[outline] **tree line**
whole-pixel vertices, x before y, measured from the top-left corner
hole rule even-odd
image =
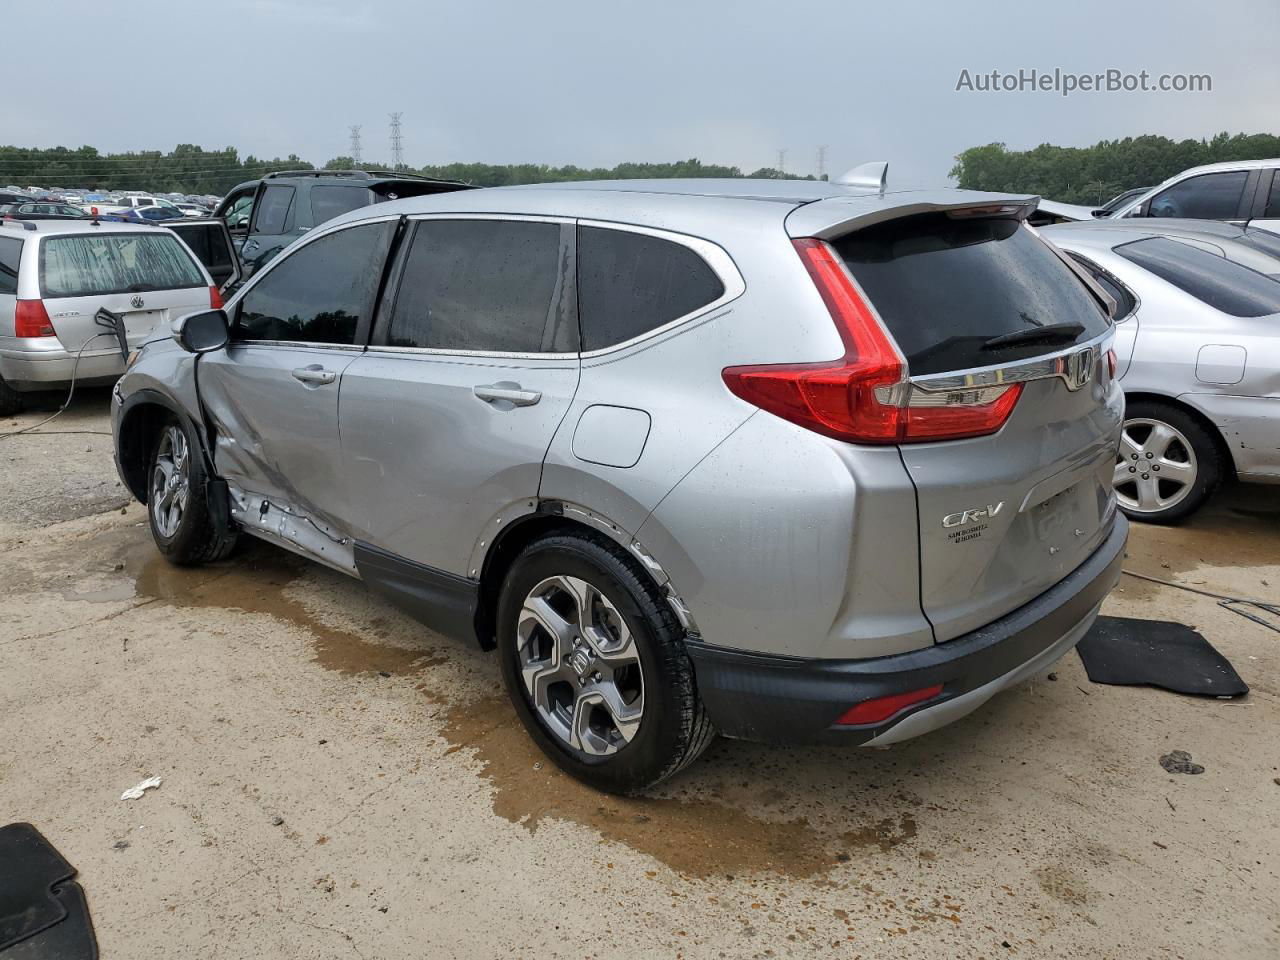
[[[1062,147],[1044,143],[1030,150],[1012,151],[1002,142],[969,148],[958,155],[950,174],[961,188],[1033,194],[1061,202],[1095,206],[1129,188],[1152,186],[1183,170],[1208,163],[1280,157],[1280,136],[1265,134],[1228,134],[1224,132],[1208,139],[1176,141],[1162,136],[1149,135],[1102,141],[1087,147]]]
[[[172,152],[150,151],[104,154],[92,147],[39,149],[0,145],[0,186],[87,188],[102,191],[142,190],[222,195],[237,184],[280,170],[310,170],[316,167],[295,155],[267,160],[250,155],[241,159],[235,147],[211,151],[192,144],[179,144]],[[696,158],[668,163],[623,163],[611,168],[583,168],[571,165],[457,163],[419,167],[399,166],[398,172],[461,181],[479,186],[495,186],[543,182],[600,179],[715,177],[781,178],[787,175],[777,169],[763,168],[745,174],[739,167],[704,163]],[[323,169],[354,169],[357,165],[351,157],[337,157],[324,164]],[[365,169],[390,170],[390,165],[363,163]]]

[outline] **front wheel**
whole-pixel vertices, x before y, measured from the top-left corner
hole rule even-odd
[[[547,756],[565,771],[597,789],[623,794],[641,791],[669,777],[697,758],[715,735],[696,691],[692,665],[684,649],[684,633],[664,598],[650,580],[607,541],[586,533],[568,533],[537,540],[516,559],[502,587],[497,621],[499,653],[505,686],[527,731]]]
[[[153,538],[160,552],[173,563],[181,565],[197,564],[217,560],[229,554],[237,539],[233,532],[219,532],[208,509],[203,461],[195,440],[184,425],[175,418],[170,418],[160,428],[153,443],[148,484],[148,517]]]
[[[1209,432],[1190,414],[1172,405],[1139,399],[1129,404],[1124,421],[1113,481],[1119,505],[1126,515],[1135,520],[1166,524],[1178,523],[1199,509],[1221,480],[1222,466],[1218,448]]]

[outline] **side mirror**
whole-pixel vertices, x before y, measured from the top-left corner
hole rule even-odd
[[[186,351],[195,354],[201,354],[224,348],[229,340],[229,320],[227,314],[222,309],[213,309],[184,315],[172,322],[171,331],[173,339]]]

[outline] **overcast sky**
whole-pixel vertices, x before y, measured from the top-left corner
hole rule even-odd
[[[362,123],[365,160],[390,160],[387,112],[402,111],[405,161],[414,165],[455,161],[572,163],[584,166],[694,158],[751,169],[776,165],[778,148],[787,148],[786,170],[813,173],[818,144],[828,144],[827,168],[833,175],[864,160],[889,160],[891,184],[943,185],[956,152],[997,140],[1019,149],[1045,142],[1077,146],[1143,132],[1197,138],[1220,131],[1280,133],[1280,3],[1275,0],[1136,2],[1073,0],[1069,3],[907,0],[821,3],[573,0],[445,2],[406,0],[0,0],[6,34],[61,39],[57,42],[11,41],[3,57],[11,81],[0,126],[0,142],[27,146],[92,145],[106,151],[171,148],[182,141],[269,158],[294,152],[317,165],[348,152],[348,125]],[[1088,73],[1108,69],[1213,75],[1211,93],[956,93],[959,72],[1034,69]]]

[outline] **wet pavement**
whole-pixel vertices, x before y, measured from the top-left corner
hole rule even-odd
[[[79,867],[105,956],[455,957],[1044,956],[1272,957],[1280,953],[1280,847],[1277,664],[1280,636],[1195,595],[1127,576],[1106,612],[1190,622],[1231,659],[1254,691],[1245,701],[1203,701],[1153,690],[1092,686],[1074,655],[954,727],[888,750],[785,749],[719,740],[696,766],[644,798],[622,799],[593,792],[561,774],[528,740],[504,697],[494,657],[433,635],[344,576],[263,544],[247,543],[228,561],[194,570],[170,567],[152,549],[143,511],[116,484],[100,397],[90,397],[47,428],[87,432],[0,441],[0,822],[31,820]],[[1236,488],[1183,528],[1134,528],[1128,569],[1237,596],[1280,600],[1280,500],[1274,490]],[[1207,772],[1175,779],[1157,761],[1174,749],[1187,749]],[[138,801],[120,802],[121,790],[152,774],[165,782]]]

